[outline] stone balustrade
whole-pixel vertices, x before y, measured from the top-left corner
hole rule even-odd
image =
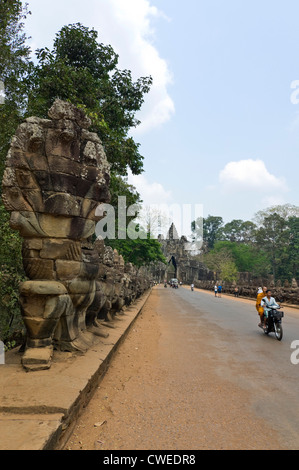
[[[97,338],[108,335],[106,325],[113,320],[114,316],[150,287],[150,279],[131,265],[125,265],[123,258],[100,240],[91,243],[97,221],[96,209],[100,203],[109,203],[110,168],[101,142],[97,134],[88,131],[91,122],[83,111],[66,102],[56,100],[49,112],[49,119],[29,118],[18,127],[7,156],[3,182],[3,202],[7,210],[11,212],[10,224],[13,229],[18,231],[24,240],[22,252],[24,268],[28,280],[20,286],[20,300],[21,310],[27,333],[27,341],[22,363],[26,370],[46,369],[50,367],[54,349],[85,352]]]

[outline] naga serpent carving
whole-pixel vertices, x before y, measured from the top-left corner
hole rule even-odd
[[[18,127],[7,156],[3,182],[3,202],[7,210],[11,212],[10,225],[24,238],[22,251],[24,268],[28,279],[20,287],[20,300],[21,310],[27,333],[27,341],[22,363],[26,370],[46,369],[50,367],[54,348],[64,351],[86,351],[98,336],[107,336],[107,329],[103,328],[112,320],[114,315],[150,286],[145,276],[138,280],[137,270],[131,265],[125,265],[123,258],[100,240],[92,244],[90,240],[95,231],[96,209],[99,204],[109,202],[110,168],[100,139],[97,134],[89,132],[90,120],[81,109],[57,99],[48,113],[50,119],[29,118]]]

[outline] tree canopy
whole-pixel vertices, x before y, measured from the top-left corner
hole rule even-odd
[[[201,259],[210,269],[224,272],[224,265],[230,266],[230,272],[234,272],[232,262],[238,272],[250,272],[256,277],[272,275],[274,280],[291,281],[293,278],[299,280],[299,207],[289,204],[271,207],[255,214],[253,221],[245,221],[236,219],[224,224],[222,217],[209,215],[203,222],[203,237],[204,241]],[[200,226],[200,220],[192,222],[192,228],[194,234],[198,231]]]
[[[134,115],[140,109],[144,100],[144,95],[149,92],[152,81],[152,77],[142,77],[133,82],[131,71],[118,69],[118,56],[110,45],[104,45],[98,42],[98,33],[94,29],[90,29],[79,23],[63,27],[57,34],[51,52],[47,47],[37,50],[38,63],[28,80],[29,96],[27,114],[44,117],[56,98],[69,101],[74,105],[82,107],[92,120],[92,130],[98,134],[102,141],[113,172],[119,175],[126,176],[128,167],[135,174],[140,174],[143,169],[143,158],[139,152],[139,146],[129,134],[130,129],[138,126],[139,122]]]
[[[129,232],[128,237],[124,240],[114,239],[116,240],[108,240],[108,243],[112,248],[117,249],[127,263],[131,263],[138,267],[144,266],[161,262],[166,264],[166,260],[163,254],[159,241],[153,238],[141,227],[133,222],[131,222],[128,230]],[[136,233],[139,236],[136,238]]]
[[[29,13],[27,4],[23,5],[21,1],[12,0],[0,1],[0,80],[4,86],[5,97],[4,101],[0,106],[0,178],[2,178],[4,167],[4,163],[11,139],[17,127],[22,120],[27,101],[27,88],[26,79],[31,71],[33,64],[30,58],[30,49],[27,43],[27,37],[24,31],[24,21]]]

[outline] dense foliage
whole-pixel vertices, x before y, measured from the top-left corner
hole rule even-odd
[[[237,219],[225,224],[222,217],[209,216],[205,219],[192,222],[192,230],[195,235],[200,236],[199,229],[203,225],[203,251],[200,258],[209,269],[219,272],[223,280],[237,280],[237,272],[249,272],[256,277],[265,277],[272,275],[274,280],[289,281],[293,279],[299,280],[299,208],[289,204],[279,206],[275,206],[257,213],[253,221],[245,221]]]
[[[25,18],[28,13],[27,5],[23,5],[21,1],[8,0],[0,2],[0,79],[4,86],[5,96],[0,105],[0,179],[2,180],[5,159],[10,143],[11,138],[23,118],[27,97],[27,89],[26,80],[32,69],[32,63],[30,59],[30,50],[26,43],[27,38],[23,31]],[[9,222],[9,215],[3,207],[2,201],[0,201],[0,289],[1,293],[0,302],[0,340],[8,340],[11,336],[13,331],[22,327],[20,316],[18,300],[18,291],[19,283],[25,279],[21,255],[21,240],[18,234],[10,229]]]
[[[9,147],[11,137],[22,120],[27,100],[27,85],[26,80],[32,69],[32,63],[30,59],[30,49],[26,44],[27,38],[23,31],[24,26],[23,22],[28,14],[27,5],[23,6],[21,1],[10,0],[2,1],[0,3],[0,79],[4,86],[5,94],[5,100],[0,106],[0,178],[2,179],[5,158]]]
[[[25,276],[22,264],[21,249],[22,243],[20,238],[17,233],[11,230],[9,224],[9,215],[1,204],[0,206],[0,219],[1,223],[0,230],[0,290],[1,294],[0,299],[0,339],[5,340],[9,339],[13,331],[22,328],[22,324],[20,315],[18,299],[19,289],[19,283],[25,280]]]
[[[63,100],[67,100],[78,106],[83,107],[93,122],[93,131],[97,132],[102,141],[113,172],[119,175],[126,175],[128,166],[134,175],[142,172],[143,164],[143,158],[139,152],[139,145],[129,135],[129,130],[140,123],[135,116],[136,112],[141,108],[145,94],[149,92],[152,81],[151,77],[142,77],[134,83],[130,70],[121,70],[117,69],[118,57],[112,47],[98,43],[98,33],[78,23],[72,25],[64,26],[56,36],[52,52],[46,48],[37,50],[38,65],[34,69],[28,80],[29,93],[28,114],[47,118],[47,112],[57,97]]]
[[[131,263],[139,268],[142,266],[148,266],[156,263],[161,262],[166,264],[166,260],[162,252],[159,241],[153,238],[137,224],[131,222],[128,227],[128,237],[124,240],[115,239],[109,241],[109,245],[118,250],[118,252],[122,254],[126,263]]]

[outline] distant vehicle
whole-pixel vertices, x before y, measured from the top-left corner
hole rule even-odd
[[[178,280],[179,279],[173,278],[170,280],[170,283],[171,287],[176,288],[178,288],[179,283]]]

